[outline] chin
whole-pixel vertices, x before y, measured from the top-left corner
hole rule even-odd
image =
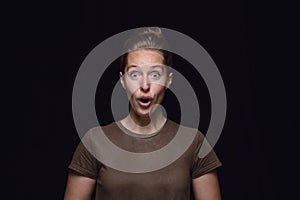
[[[132,111],[134,114],[135,115],[141,117],[148,117],[150,113],[151,109],[151,107],[145,109],[138,107],[134,109],[132,109]]]
[[[150,112],[150,109],[146,109],[148,110],[140,110],[136,111],[136,115],[140,116],[141,117],[148,117]]]

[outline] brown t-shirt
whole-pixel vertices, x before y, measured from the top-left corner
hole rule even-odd
[[[97,180],[96,191],[96,200],[117,200],[121,199],[126,200],[186,200],[190,199],[190,189],[192,180],[205,174],[220,166],[221,163],[213,150],[203,158],[199,158],[198,154],[204,138],[203,134],[198,131],[194,138],[193,142],[179,158],[164,168],[145,173],[130,173],[116,170],[103,164],[89,152],[82,142],[78,146],[74,154],[73,158],[69,167],[72,172]],[[162,129],[151,135],[142,135],[131,132],[121,125],[121,123],[115,123],[102,127],[102,130],[110,141],[117,146],[127,151],[138,153],[151,152],[160,149],[169,143],[174,137],[180,125],[168,119]]]

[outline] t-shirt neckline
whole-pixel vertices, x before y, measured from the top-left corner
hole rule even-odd
[[[136,138],[144,138],[144,139],[153,137],[159,134],[166,126],[169,121],[169,119],[166,119],[166,120],[162,127],[156,131],[150,134],[141,134],[135,133],[131,131],[124,126],[123,125],[121,122],[122,121],[117,121],[116,123],[121,130],[128,135]]]

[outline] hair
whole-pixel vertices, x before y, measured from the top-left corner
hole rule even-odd
[[[128,54],[133,51],[140,49],[150,49],[154,51],[157,51],[163,55],[164,60],[164,64],[168,66],[172,66],[172,53],[168,51],[164,50],[164,49],[168,47],[167,41],[166,40],[160,28],[158,27],[148,27],[144,28],[141,28],[134,32],[132,36],[126,41],[124,45],[124,49],[126,53],[121,56],[120,61],[120,69],[122,73],[124,73],[127,62]]]

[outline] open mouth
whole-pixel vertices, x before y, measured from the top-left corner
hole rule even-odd
[[[140,105],[144,107],[148,107],[151,103],[151,99],[146,97],[142,97],[144,98],[138,98],[138,101]]]

